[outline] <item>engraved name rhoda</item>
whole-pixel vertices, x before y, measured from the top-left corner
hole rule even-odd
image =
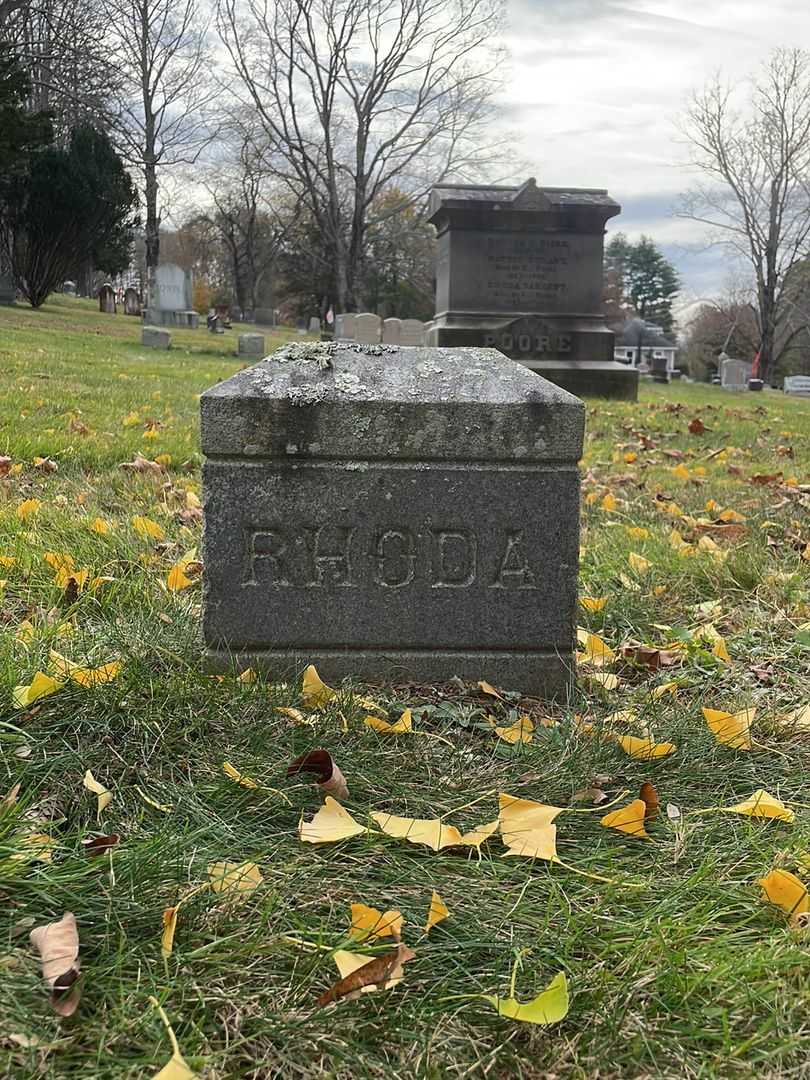
[[[464,590],[475,586],[503,590],[534,590],[538,588],[538,553],[533,550],[523,529],[496,529],[484,539],[465,526],[417,529],[402,524],[373,529],[328,524],[299,526],[275,525],[245,526],[241,585],[289,588],[353,588],[373,585],[392,592],[415,584],[439,590]]]

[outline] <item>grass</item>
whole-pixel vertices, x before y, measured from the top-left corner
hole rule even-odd
[[[165,1006],[188,1064],[204,1078],[559,1078],[810,1077],[810,943],[781,910],[761,902],[756,880],[776,865],[810,877],[798,860],[810,850],[810,733],[787,729],[779,717],[808,701],[810,563],[801,559],[808,528],[810,404],[773,394],[737,396],[700,386],[644,387],[639,404],[590,403],[584,475],[582,593],[608,602],[581,622],[616,648],[631,640],[661,645],[691,635],[687,663],[651,673],[618,666],[620,690],[606,693],[584,679],[570,708],[522,703],[532,716],[559,720],[514,749],[494,737],[485,716],[509,711],[471,687],[387,687],[370,690],[395,718],[407,704],[425,736],[384,737],[363,726],[362,687],[347,686],[308,726],[290,722],[274,706],[301,706],[300,683],[213,681],[200,671],[199,586],[174,595],[163,586],[169,567],[199,543],[199,525],[187,511],[199,492],[197,394],[237,369],[233,338],[179,330],[170,354],[142,350],[136,320],[100,315],[82,302],[59,299],[38,312],[0,308],[0,450],[23,468],[0,482],[0,555],[13,558],[0,599],[0,792],[20,783],[19,799],[0,816],[0,1076],[107,1080],[151,1076],[172,1053],[150,994]],[[599,827],[600,810],[558,817],[558,853],[572,868],[616,879],[608,885],[551,864],[503,857],[497,836],[470,858],[368,834],[337,845],[306,846],[297,839],[297,822],[319,805],[313,786],[283,777],[289,760],[315,746],[327,746],[350,782],[350,811],[362,821],[370,809],[417,817],[449,816],[462,829],[495,817],[498,790],[564,806],[599,774],[610,797],[632,799],[645,779],[683,815],[650,824],[651,844]],[[350,903],[402,910],[405,939],[417,952],[400,987],[317,1011],[314,1001],[337,977],[330,953],[346,946]],[[84,986],[77,1015],[62,1022],[51,1013],[27,931],[68,911],[78,916]],[[180,910],[174,952],[164,961],[160,948],[162,910],[205,879],[209,862],[257,860],[265,883],[238,905],[204,890]],[[50,647],[81,663],[125,662],[114,682],[86,690],[72,683],[27,709],[12,709],[11,690],[47,665]],[[517,996],[526,1001],[564,969],[571,986],[571,1012],[548,1030],[501,1019],[487,1003],[454,995],[506,994],[517,957]],[[609,713],[632,705],[678,753],[650,764],[627,757],[615,744],[577,731],[575,713],[600,726]],[[744,516],[747,532],[733,541],[717,540],[729,557],[679,556],[669,540],[673,525],[690,541],[691,529],[666,506],[700,517],[709,499]],[[703,705],[735,711],[754,704],[756,748],[748,753],[718,746],[700,716]],[[794,825],[693,810],[738,802],[762,786],[796,808]],[[103,582],[70,598],[42,558],[45,552],[67,553]],[[717,600],[712,620],[733,659],[720,663],[694,636],[706,616],[696,606]],[[55,838],[51,862],[15,859],[32,830]],[[114,853],[88,859],[80,841],[95,831],[122,835]],[[435,886],[452,916],[423,938],[421,928]],[[87,768],[114,793],[99,823],[95,797],[81,786]],[[168,463],[158,478],[119,469],[138,452]],[[160,523],[165,541],[142,539],[130,525],[137,513]],[[226,759],[264,787],[246,790],[222,774]],[[678,693],[653,700],[649,689],[674,678]],[[16,509],[26,499],[40,500],[39,512],[21,522]],[[631,550],[650,560],[646,575],[628,567]],[[752,484],[750,476],[778,474],[792,483]],[[36,628],[31,642],[16,637],[25,618]],[[58,472],[33,466],[35,456],[54,460]],[[106,536],[88,527],[97,516],[111,526]],[[710,430],[696,436],[687,429],[695,416]],[[625,527],[646,527],[649,538],[632,538]]]

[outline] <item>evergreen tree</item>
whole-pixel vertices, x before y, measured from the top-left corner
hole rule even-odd
[[[650,237],[642,236],[637,243],[629,242],[623,233],[618,233],[607,246],[605,264],[606,276],[614,291],[618,291],[623,303],[631,306],[639,317],[662,326],[665,332],[670,333],[673,326],[672,303],[680,288],[680,280],[673,266],[658,249]]]
[[[30,84],[28,78],[15,61],[8,45],[0,41],[0,198],[2,198],[2,188],[13,176],[26,168],[30,155],[40,147],[49,143],[53,137],[50,116],[45,113],[30,113],[26,111],[25,103],[30,91]]]
[[[39,307],[51,292],[63,282],[71,268],[87,262],[112,274],[127,266],[136,221],[137,194],[132,181],[106,135],[84,124],[73,130],[66,150],[51,146],[34,156],[27,171],[12,177],[6,186],[5,203],[0,222],[0,238],[17,286],[34,308]]]

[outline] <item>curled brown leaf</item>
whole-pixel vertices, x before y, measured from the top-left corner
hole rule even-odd
[[[415,953],[406,945],[400,944],[393,952],[377,957],[337,982],[317,999],[317,1005],[320,1007],[358,993],[366,986],[375,985],[379,986],[389,981],[389,979],[399,977],[398,968],[415,957]]]
[[[30,934],[30,941],[40,954],[43,976],[51,991],[51,1004],[55,1012],[62,1017],[70,1017],[77,1009],[81,994],[78,931],[74,914],[67,911],[59,921],[34,928]]]
[[[315,775],[322,790],[340,801],[348,798],[349,794],[348,788],[345,778],[329,753],[321,747],[299,756],[287,768],[287,776],[290,777],[303,772]]]

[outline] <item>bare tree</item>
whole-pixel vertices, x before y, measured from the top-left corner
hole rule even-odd
[[[121,77],[119,143],[126,160],[142,177],[145,209],[146,276],[150,282],[159,259],[160,236],[159,175],[162,170],[193,165],[213,135],[206,109],[213,95],[207,39],[207,22],[197,0],[109,0],[113,57]]]
[[[693,151],[693,162],[706,179],[684,197],[678,214],[709,226],[713,240],[727,245],[751,264],[756,285],[756,303],[759,325],[760,376],[766,380],[782,354],[802,330],[805,324],[783,333],[789,308],[786,287],[793,269],[807,257],[810,244],[810,54],[797,49],[775,51],[756,78],[748,80],[748,94],[742,112],[737,107],[738,93],[721,83],[719,76],[694,98],[685,118],[684,130]]]
[[[218,0],[218,27],[240,83],[242,100],[255,109],[263,126],[277,173],[313,218],[333,258],[336,300],[341,310],[354,310],[362,293],[361,275],[367,230],[373,219],[372,208],[382,191],[395,186],[405,194],[407,205],[423,197],[430,185],[453,173],[459,177],[475,175],[491,158],[494,151],[483,134],[491,119],[502,56],[496,44],[500,14],[499,0]],[[385,206],[388,214],[403,208]]]

